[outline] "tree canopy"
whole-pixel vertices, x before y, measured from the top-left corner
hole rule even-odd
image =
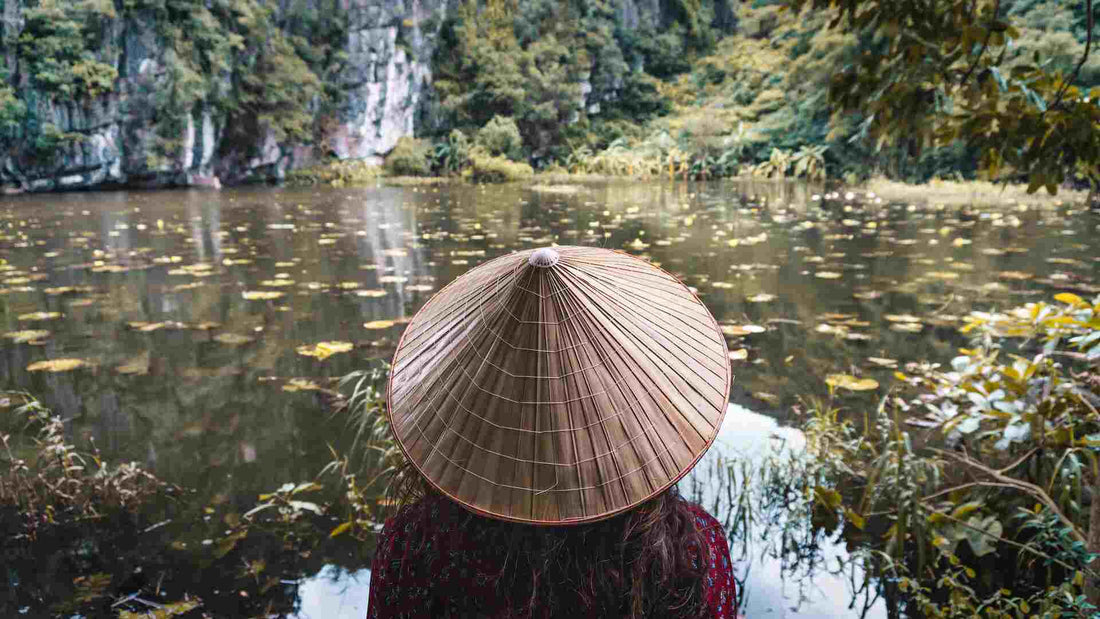
[[[856,112],[860,117],[859,137],[869,138],[878,147],[900,145],[914,151],[961,141],[978,156],[979,170],[993,180],[1026,180],[1030,192],[1045,187],[1052,195],[1067,178],[1085,180],[1094,186],[1100,178],[1100,109],[1095,102],[1100,90],[1082,88],[1082,73],[1094,48],[1095,13],[1092,0],[1084,0],[1072,8],[1067,25],[1085,40],[1076,59],[1067,68],[1065,59],[1034,47],[1026,58],[1020,51],[1025,41],[1014,17],[1037,3],[1029,0],[952,0],[944,3],[913,0],[787,0],[787,9],[834,12],[829,26],[857,36],[862,50],[834,73],[828,91],[836,124]]]

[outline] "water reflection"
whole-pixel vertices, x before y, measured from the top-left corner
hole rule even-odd
[[[298,588],[299,609],[291,616],[295,619],[361,619],[366,616],[370,579],[370,569],[347,571],[337,566],[327,565],[316,574],[302,581]]]
[[[715,483],[714,469],[740,461],[757,467],[770,455],[787,451],[799,453],[806,447],[803,435],[793,428],[779,426],[776,420],[734,404],[729,409],[715,444],[694,470],[680,482],[681,492],[707,507],[718,520],[726,523],[739,591],[740,612],[747,617],[784,617],[789,616],[828,617],[855,616],[869,619],[887,616],[885,603],[877,594],[859,562],[852,559],[839,530],[830,534],[808,523],[791,523],[784,501],[775,501],[775,488],[756,488],[750,502],[754,523],[748,527],[736,517],[741,497],[727,494],[725,484]]]

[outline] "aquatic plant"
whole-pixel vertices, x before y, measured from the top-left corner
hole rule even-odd
[[[25,393],[5,392],[0,397],[7,411],[4,430],[21,424],[20,436],[0,432],[0,444],[4,451],[7,467],[0,472],[0,513],[15,514],[22,519],[22,526],[13,526],[9,530],[22,530],[17,535],[33,539],[41,527],[62,524],[81,519],[101,517],[106,511],[135,509],[153,496],[173,492],[173,487],[162,482],[135,462],[112,465],[102,460],[97,450],[83,454],[67,440],[64,422],[41,404],[38,400]]]
[[[1002,313],[971,312],[963,331],[972,334],[972,348],[962,349],[946,369],[934,362],[912,363],[896,375],[903,388],[883,398],[874,409],[863,409],[861,430],[825,404],[810,405],[806,428],[809,454],[827,466],[836,485],[812,488],[822,508],[845,519],[868,540],[882,539],[870,550],[881,571],[928,616],[969,616],[982,613],[1012,616],[1033,611],[1053,616],[1095,611],[1100,543],[1100,471],[1095,451],[1100,442],[1100,371],[1100,298],[1090,302],[1065,292],[1056,296],[1054,304],[1034,303]],[[1011,567],[1000,560],[997,578],[977,575],[989,566],[987,557],[1012,557]]]

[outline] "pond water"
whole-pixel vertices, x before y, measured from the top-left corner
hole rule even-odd
[[[1081,206],[1055,202],[1026,206],[1007,201],[967,206],[890,203],[866,194],[844,196],[797,184],[611,182],[555,187],[462,185],[301,190],[258,188],[221,191],[106,192],[5,198],[0,204],[0,323],[0,387],[31,392],[65,419],[75,439],[93,443],[110,460],[135,460],[191,493],[207,512],[208,529],[193,531],[176,522],[157,533],[210,539],[226,518],[255,506],[257,494],[312,477],[332,458],[328,447],[347,450],[351,432],[325,402],[335,378],[390,356],[404,324],[437,289],[466,270],[505,252],[555,243],[611,247],[648,257],[692,285],[726,330],[735,367],[734,405],[713,458],[749,457],[780,434],[799,395],[823,392],[822,376],[839,371],[877,379],[882,388],[846,395],[845,405],[869,404],[888,384],[894,368],[919,359],[947,360],[961,343],[958,319],[970,310],[1015,304],[1063,290],[1096,294],[1098,217]],[[843,542],[823,536],[811,563],[791,561],[788,550],[769,547],[765,532],[744,538],[739,572],[748,616],[886,615],[859,573],[845,573]],[[361,616],[371,548],[335,540],[263,589],[272,612],[305,616]],[[178,585],[229,613],[246,598],[218,572]],[[33,613],[40,611],[14,588],[0,606]],[[695,474],[694,492],[710,502],[706,481]],[[320,342],[350,343],[317,353]],[[74,358],[70,370],[48,362]]]

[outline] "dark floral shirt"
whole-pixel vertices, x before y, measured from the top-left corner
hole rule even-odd
[[[445,499],[423,500],[405,508],[385,522],[372,565],[367,619],[417,619],[439,616],[439,607],[432,607],[439,591],[446,591],[451,616],[464,616],[461,609],[480,609],[479,617],[493,617],[503,610],[495,607],[494,576],[500,573],[504,561],[500,545],[462,528],[469,514]],[[733,576],[727,540],[720,524],[701,507],[691,503],[697,526],[710,546],[710,564],[705,583],[707,602],[715,619],[736,619]],[[433,531],[417,531],[424,510],[431,510],[428,520]],[[406,556],[416,556],[416,561],[402,561]]]

